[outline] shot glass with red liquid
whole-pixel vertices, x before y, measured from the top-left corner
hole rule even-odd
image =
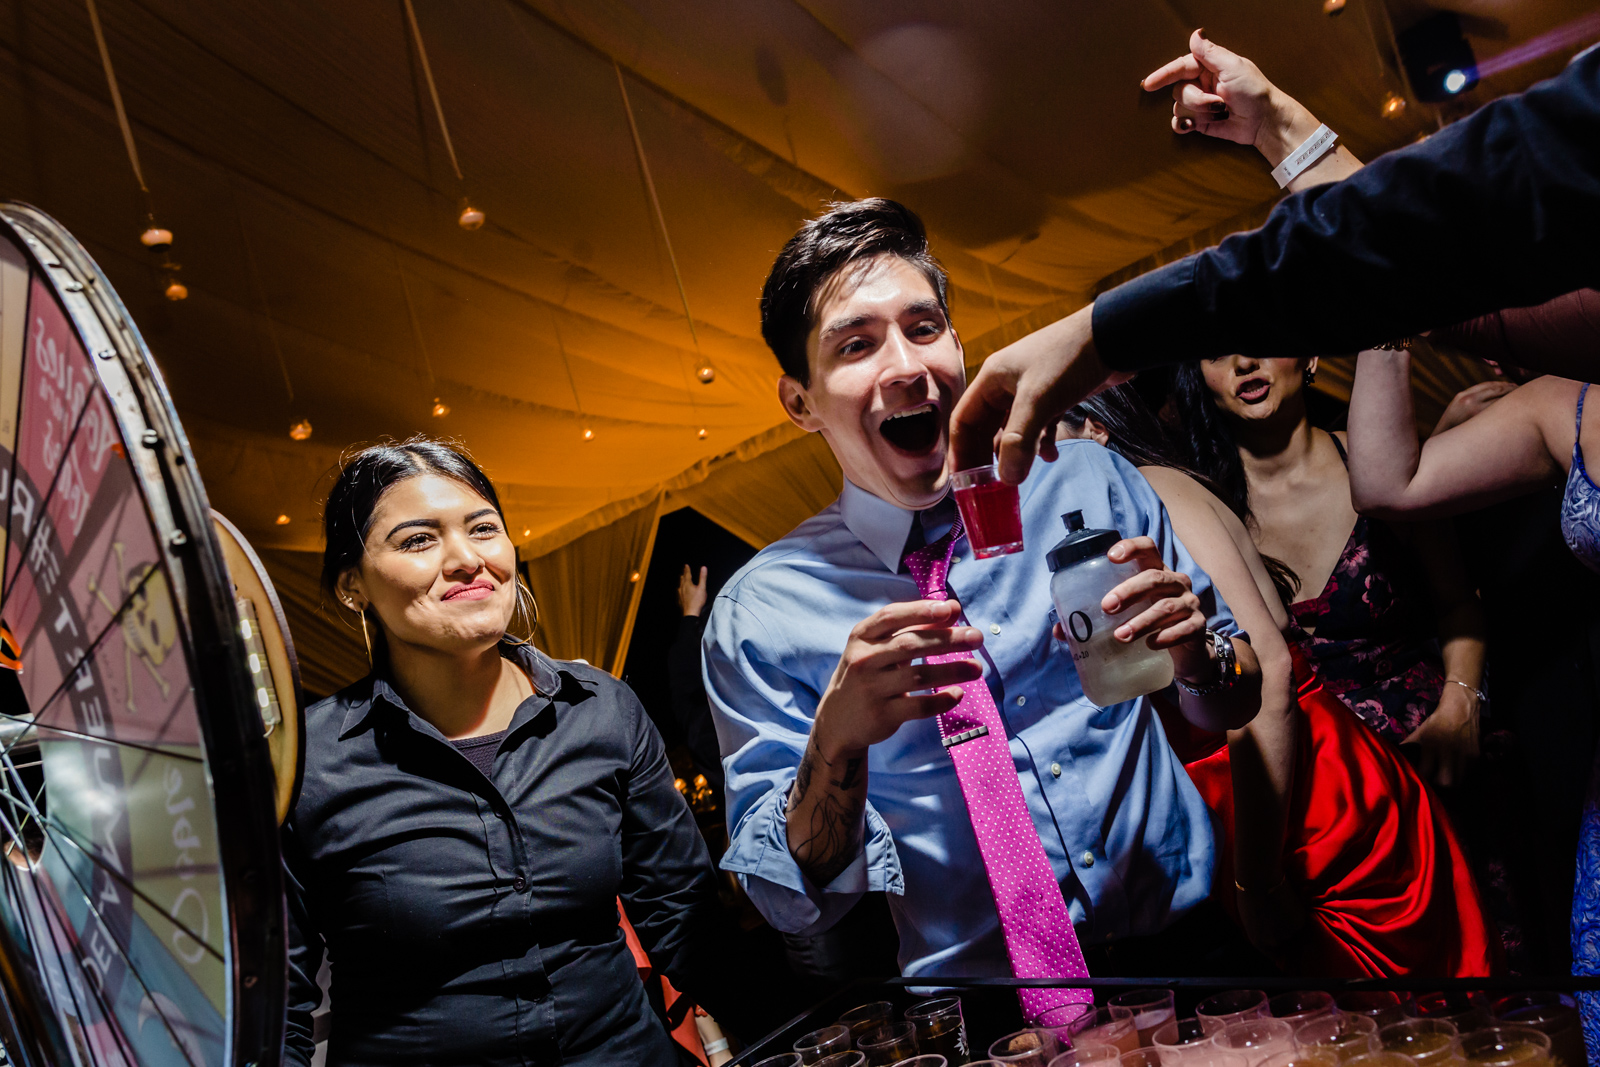
[[[991,465],[957,472],[952,477],[952,487],[969,541],[977,558],[986,558],[1022,551],[1023,539],[1018,488],[1001,480],[995,466]]]

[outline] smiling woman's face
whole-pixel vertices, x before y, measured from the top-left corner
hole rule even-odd
[[[407,647],[453,655],[472,654],[494,646],[506,631],[516,604],[515,550],[493,505],[463,483],[433,473],[423,473],[396,483],[380,497],[374,509],[361,563],[342,574],[338,587],[341,598],[353,598],[357,607],[372,605],[381,623],[392,654]]]
[[[1246,421],[1264,421],[1273,418],[1290,398],[1299,396],[1303,389],[1305,372],[1314,364],[1313,360],[1289,358],[1257,358],[1235,355],[1200,361],[1202,376],[1217,405],[1229,416]]]

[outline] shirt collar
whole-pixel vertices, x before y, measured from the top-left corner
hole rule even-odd
[[[922,515],[928,542],[934,540],[948,529],[954,513],[947,496],[925,512],[910,511],[893,504],[858,486],[846,478],[840,500],[840,512],[845,525],[890,572],[898,572],[913,521]]]
[[[501,655],[519,665],[528,676],[534,688],[534,697],[553,701],[569,682],[581,688],[581,683],[566,671],[561,671],[551,659],[530,643],[508,640],[501,641]],[[375,673],[369,676],[370,688],[364,698],[353,701],[347,709],[339,735],[341,740],[348,736],[367,719],[382,700],[403,714],[410,715],[410,710],[398,693],[385,678]],[[518,724],[514,717],[513,728]]]

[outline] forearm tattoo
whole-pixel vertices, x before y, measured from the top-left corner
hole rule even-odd
[[[852,863],[861,846],[866,798],[865,757],[852,757],[831,763],[821,752],[813,739],[809,741],[799,767],[788,805],[788,838],[792,854],[806,875],[818,886],[829,884]]]

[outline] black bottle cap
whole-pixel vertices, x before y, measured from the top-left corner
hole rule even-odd
[[[1119,531],[1102,529],[1085,529],[1082,511],[1072,511],[1062,516],[1069,535],[1047,552],[1047,566],[1052,573],[1064,567],[1096,555],[1103,555],[1115,544],[1122,539]]]

